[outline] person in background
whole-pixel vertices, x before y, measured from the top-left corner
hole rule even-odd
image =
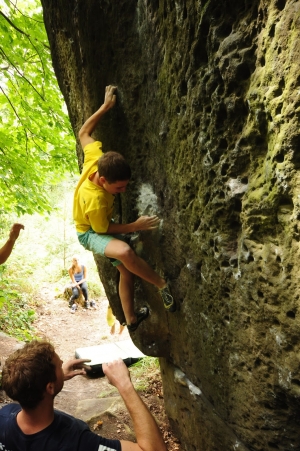
[[[10,255],[14,246],[15,242],[19,236],[21,228],[22,229],[24,229],[24,225],[17,223],[15,223],[11,228],[8,240],[6,242],[0,249],[0,264],[4,264]]]
[[[154,418],[134,388],[130,378],[130,374],[125,364],[121,359],[108,363],[103,363],[102,368],[109,382],[117,388],[127,408],[132,420],[137,444],[131,441],[106,439],[91,431],[86,423],[66,413],[54,409],[54,398],[64,387],[64,381],[73,377],[77,374],[84,374],[84,363],[88,360],[75,360],[67,362],[65,366],[53,347],[49,342],[34,340],[9,356],[3,368],[2,379],[2,388],[11,399],[18,402],[7,405],[0,409],[0,449],[14,451],[51,451],[58,450],[71,451],[75,450],[80,451],[167,451],[162,435]]]
[[[71,308],[71,312],[74,313],[77,309],[77,305],[75,301],[79,298],[80,290],[81,290],[85,300],[84,305],[86,309],[91,308],[89,307],[95,308],[95,301],[89,301],[88,296],[87,275],[87,271],[86,266],[80,263],[78,256],[74,255],[72,259],[72,264],[69,269],[69,273],[72,283],[71,288],[72,286],[72,295],[69,301],[69,307]]]
[[[110,327],[110,331],[111,335],[113,335],[115,334],[116,318],[113,313],[110,305],[108,305],[106,318],[108,326]],[[119,335],[121,335],[125,327],[124,325],[120,324]]]

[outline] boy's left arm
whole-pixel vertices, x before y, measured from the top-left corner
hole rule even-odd
[[[103,115],[110,109],[115,105],[116,99],[116,95],[114,94],[117,88],[118,87],[110,85],[106,87],[105,93],[105,97],[103,105],[90,117],[86,121],[81,128],[79,132],[79,139],[83,150],[86,145],[95,141],[91,136],[92,133]]]

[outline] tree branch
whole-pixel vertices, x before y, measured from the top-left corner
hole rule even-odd
[[[21,123],[22,125],[23,127],[23,125],[22,121],[17,112],[15,108],[7,95],[1,86],[0,85],[0,89],[6,98],[14,112],[17,117]]]
[[[2,15],[7,22],[17,31],[25,36],[29,38],[29,35],[15,25],[14,24],[2,11],[0,11],[0,15]]]
[[[9,58],[1,47],[0,46],[0,51],[6,59],[16,71],[19,75],[22,78],[27,82],[38,95],[44,102],[45,100],[43,97],[34,86],[19,70],[10,60]]]
[[[17,4],[15,4],[10,0],[9,0],[10,2],[13,6],[13,8],[17,10],[22,16],[27,18],[28,19],[32,20],[38,23],[43,23],[43,21],[41,21],[34,19],[31,17],[27,15],[26,15],[21,11],[20,11],[16,5]]]

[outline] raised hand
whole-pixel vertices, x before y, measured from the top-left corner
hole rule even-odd
[[[116,99],[116,95],[114,94],[117,88],[116,86],[110,85],[105,87],[105,92],[104,105],[109,109],[113,107],[115,105]]]
[[[15,223],[11,228],[9,238],[14,241],[19,237],[20,230],[23,229],[24,229],[24,225],[23,225],[19,223]]]
[[[107,378],[110,384],[114,386],[121,392],[127,385],[131,386],[131,382],[130,375],[129,371],[122,359],[118,359],[111,362],[103,363],[102,366],[103,371]]]

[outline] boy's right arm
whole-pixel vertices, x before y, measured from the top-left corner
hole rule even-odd
[[[104,114],[115,105],[116,100],[116,96],[114,93],[118,87],[110,85],[105,88],[105,97],[103,105],[90,117],[86,121],[81,128],[79,132],[79,139],[83,150],[86,145],[95,141],[91,136],[91,135],[99,121]]]

